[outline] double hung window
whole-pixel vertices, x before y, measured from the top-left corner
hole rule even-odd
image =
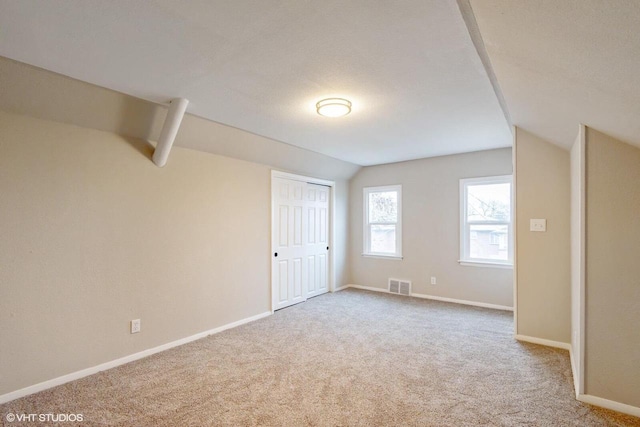
[[[378,187],[364,187],[364,230],[363,255],[377,256],[398,258],[402,258],[402,190],[400,185]]]
[[[461,235],[460,250],[460,263],[477,263],[509,266],[513,264],[513,248],[511,210],[512,176],[502,176],[466,179],[460,180]]]

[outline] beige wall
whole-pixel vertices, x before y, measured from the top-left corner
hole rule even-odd
[[[1,318],[0,375],[0,394],[133,353],[270,310],[269,297],[269,169],[264,166],[178,148],[172,154],[170,167],[158,168],[142,153],[149,150],[147,143],[103,132],[0,113],[0,193],[3,199],[0,214],[0,252]],[[142,318],[142,333],[130,336],[128,321],[135,318]],[[247,259],[254,267],[246,270]]]
[[[12,391],[262,313],[270,311],[270,167],[174,146],[167,167],[158,169],[150,160],[152,145],[142,140],[8,113],[0,112],[0,193],[3,197],[0,212],[0,343],[0,395]],[[337,287],[346,282],[346,222],[348,189],[346,180],[338,180],[336,203],[337,220],[336,263]],[[129,335],[129,320],[142,318],[142,334]]]
[[[466,178],[510,174],[512,170],[511,148],[432,158],[363,168],[350,182],[350,244],[351,284],[387,289],[387,278],[392,277],[412,280],[414,293],[493,304],[512,307],[513,301],[512,269],[459,266],[459,179]],[[395,260],[368,258],[361,255],[363,251],[363,187],[402,184],[403,208],[403,260]],[[437,285],[430,285],[430,276],[437,277]]]
[[[349,253],[349,201],[350,195],[349,182],[345,180],[338,180],[336,183],[335,205],[334,210],[335,214],[334,231],[333,236],[334,238],[332,252],[334,258],[335,274],[335,285],[334,289],[347,285],[349,281],[350,272]]]
[[[515,164],[516,182],[516,228],[517,242],[516,246],[517,278],[517,334],[565,343],[570,343],[570,207],[570,153],[517,127]],[[530,219],[547,219],[547,232],[529,232]]]
[[[616,140],[593,129],[587,128],[586,141],[586,234],[586,307],[585,390],[587,394],[634,406],[640,408],[640,308],[640,149]]]
[[[154,141],[158,139],[167,110],[166,106],[156,104],[5,58],[0,56],[0,110],[114,133]],[[205,119],[186,113],[174,145],[268,165],[284,170],[332,180],[349,180],[355,173],[359,166]],[[177,97],[181,94],[170,94]]]
[[[0,395],[270,310],[270,218],[270,168],[336,181],[334,255],[336,287],[348,283],[347,243],[348,181],[359,166],[186,114],[166,168],[159,169],[149,160],[153,146],[144,140],[158,137],[167,108],[162,106],[0,57],[0,191],[3,208],[0,212],[0,251],[3,261],[0,271],[0,339],[13,344],[0,347]],[[143,334],[129,335],[128,320],[142,318]],[[214,155],[186,149],[181,146],[225,156]]]
[[[156,140],[159,135],[162,124],[166,114],[166,109],[159,105],[77,80],[0,56],[0,99],[0,110],[40,118],[146,139]]]

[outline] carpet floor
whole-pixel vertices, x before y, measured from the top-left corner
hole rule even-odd
[[[82,413],[83,425],[104,426],[458,426],[640,426],[640,419],[575,401],[568,351],[514,341],[512,313],[351,289],[321,296],[277,312],[273,316],[42,392],[0,405],[4,426],[43,425],[6,421],[6,414]],[[70,422],[48,425],[78,425]]]

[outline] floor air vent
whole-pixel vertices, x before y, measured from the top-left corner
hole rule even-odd
[[[410,296],[411,294],[411,282],[409,281],[397,279],[389,278],[389,293],[397,294],[401,295]]]

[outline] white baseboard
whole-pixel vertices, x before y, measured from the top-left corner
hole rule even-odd
[[[381,292],[388,293],[388,290],[386,289],[374,287],[359,285],[353,284],[349,284],[345,287],[359,289],[377,292]]]
[[[569,351],[576,395],[576,399],[582,402],[609,409],[634,416],[640,417],[640,408],[614,401],[586,394],[579,394],[579,390],[578,386],[573,353],[571,350],[571,344],[523,335],[515,334],[515,339],[526,342],[567,350]],[[419,294],[412,294],[413,297],[430,299],[469,305],[513,311],[511,307],[491,305],[493,304],[478,303],[470,301],[458,300]],[[350,284],[340,288],[340,290],[348,288],[353,288],[388,293],[387,289],[358,285]]]
[[[140,359],[205,337],[219,333],[226,330],[270,316],[273,312],[269,311],[257,315],[234,322],[209,330],[184,338],[136,353],[91,367],[20,389],[15,391],[0,395],[0,404],[4,403],[72,381]]]
[[[581,394],[579,389],[578,378],[576,374],[576,368],[574,355],[571,346],[569,347],[571,365],[574,382],[574,387],[576,398],[579,401],[596,406],[597,406],[623,413],[637,417],[640,417],[640,408],[630,405],[602,398],[587,394]]]
[[[426,299],[459,304],[500,310],[509,311],[513,311],[512,307],[505,306],[487,303],[456,299],[444,297],[421,294],[412,293],[411,296],[413,297]]]
[[[346,289],[349,288],[349,285],[346,285],[342,286],[333,290],[332,292],[338,292]]]
[[[573,356],[570,343],[561,342],[517,334],[514,339],[526,342],[568,350],[570,354],[572,371],[573,371],[574,385],[576,392],[576,399],[582,402],[609,409],[630,415],[640,417],[640,408],[614,401],[585,394],[578,394],[577,378],[575,374],[575,370]],[[448,302],[470,305],[474,305],[482,307],[493,308],[512,311],[513,309],[510,307],[460,300],[417,294],[412,294],[413,297],[431,299]],[[350,284],[340,289],[353,288],[388,293],[387,289],[358,285]]]
[[[568,343],[561,342],[539,338],[523,335],[517,334],[514,337],[516,340],[542,345],[571,351],[571,345]]]
[[[513,311],[512,307],[479,302],[465,300],[461,300],[443,297],[421,294],[413,293],[409,296],[413,297],[453,303],[480,307],[487,308],[509,311]],[[379,292],[389,293],[387,288],[382,288],[374,287],[352,284],[348,284],[340,289],[353,288],[366,290],[370,291]]]
[[[582,394],[577,396],[577,400],[589,404],[601,407],[634,416],[640,417],[640,408],[633,406],[610,400],[586,394]]]

